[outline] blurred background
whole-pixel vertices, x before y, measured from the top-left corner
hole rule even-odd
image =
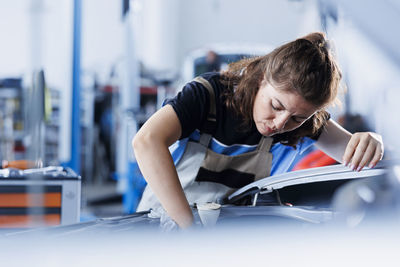
[[[316,0],[97,0],[1,0],[0,5],[0,156],[4,168],[19,166],[61,166],[72,170],[81,177],[80,213],[78,220],[83,221],[101,217],[115,216],[133,213],[145,184],[135,162],[131,146],[132,138],[143,123],[159,108],[166,97],[172,97],[182,88],[183,84],[202,72],[223,69],[229,63],[244,57],[265,54],[275,47],[313,31],[324,31],[331,41],[344,75],[343,88],[348,88],[340,94],[342,105],[331,108],[331,116],[351,130],[366,129],[383,134],[387,158],[398,158],[400,125],[400,36],[397,29],[400,22],[400,2],[395,0],[372,1]],[[399,177],[399,169],[394,168],[393,180]]]

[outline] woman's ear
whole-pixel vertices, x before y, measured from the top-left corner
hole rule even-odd
[[[267,83],[267,77],[266,79],[265,75],[263,75],[261,80],[260,83],[260,87],[263,86],[267,85],[268,81]]]

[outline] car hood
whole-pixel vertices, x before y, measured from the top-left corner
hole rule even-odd
[[[268,177],[258,180],[239,189],[227,197],[228,202],[231,203],[248,195],[259,193],[266,193],[289,186],[318,182],[331,181],[335,180],[356,179],[380,176],[384,175],[390,165],[390,161],[382,161],[373,168],[365,168],[359,172],[351,170],[350,168],[342,165],[334,165],[330,166],[313,168],[285,173]]]

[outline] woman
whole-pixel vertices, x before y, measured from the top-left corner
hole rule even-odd
[[[287,169],[295,157],[311,144],[315,143],[317,147],[338,161],[350,166],[354,170],[359,171],[365,166],[374,167],[383,155],[383,144],[380,135],[368,132],[351,134],[330,119],[325,108],[335,101],[341,77],[341,73],[334,59],[330,53],[323,33],[312,33],[304,37],[280,46],[265,56],[240,61],[230,65],[227,71],[220,73],[207,73],[187,84],[175,98],[166,101],[166,105],[154,114],[143,126],[133,140],[134,152],[140,168],[148,184],[138,208],[144,210],[157,207],[160,203],[167,213],[180,227],[185,228],[193,224],[193,216],[189,204],[218,200],[238,188],[253,181]],[[178,140],[172,157],[168,148]]]

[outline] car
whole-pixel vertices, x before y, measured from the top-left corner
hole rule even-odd
[[[240,227],[244,225],[256,225],[261,228],[267,225],[303,225],[313,226],[324,225],[346,220],[355,214],[359,215],[361,208],[365,215],[368,208],[379,202],[379,196],[386,194],[395,187],[387,186],[390,181],[388,168],[392,163],[388,161],[382,161],[374,169],[364,168],[361,172],[356,172],[342,165],[335,165],[295,171],[264,178],[247,185],[237,190],[224,199],[218,200],[221,206],[219,216],[214,227],[218,229],[229,227]],[[52,227],[39,230],[49,235],[78,236],[83,234],[110,233],[153,231],[168,231],[177,228],[173,221],[162,211],[145,211],[128,215],[109,218],[102,218],[91,221],[78,223],[64,226]],[[195,218],[195,224],[194,228],[203,229],[202,223],[198,213],[196,204],[192,207]],[[363,218],[359,218],[360,223]]]
[[[238,266],[259,264],[266,261],[270,264],[288,266],[297,265],[318,266],[323,265],[334,266],[351,262],[356,262],[366,266],[396,261],[396,245],[399,237],[398,220],[391,224],[387,223],[352,231],[329,227],[340,212],[335,206],[341,208],[341,200],[345,199],[346,214],[360,219],[360,208],[367,212],[367,206],[379,209],[385,206],[390,208],[390,214],[398,214],[399,210],[388,204],[393,202],[389,196],[394,196],[398,200],[398,172],[400,165],[396,163],[393,171],[391,162],[382,162],[373,169],[365,169],[359,172],[355,172],[346,167],[339,165],[296,171],[265,178],[243,187],[222,200],[219,218],[214,226],[206,228],[201,226],[196,207],[193,208],[196,221],[195,226],[186,232],[176,231],[165,233],[171,221],[153,217],[151,211],[140,212],[129,215],[110,218],[102,218],[92,221],[60,226],[5,233],[0,237],[4,263],[10,266],[22,266],[28,264],[35,266],[85,266],[89,265],[104,266],[120,266],[130,264],[141,266],[208,266],[221,265]],[[308,196],[303,196],[303,192],[308,192]],[[346,222],[349,216],[345,216]]]
[[[265,217],[278,217],[293,221],[300,223],[319,224],[329,223],[340,217],[347,208],[348,216],[352,216],[350,206],[355,210],[364,204],[373,201],[375,194],[381,192],[374,192],[380,185],[387,182],[387,170],[388,162],[381,162],[375,169],[365,169],[360,172],[356,172],[345,166],[341,165],[335,165],[294,171],[265,178],[254,182],[241,188],[229,196],[224,201],[226,207],[221,210],[220,221],[234,217],[254,217],[258,216]],[[351,199],[343,205],[342,198]]]

